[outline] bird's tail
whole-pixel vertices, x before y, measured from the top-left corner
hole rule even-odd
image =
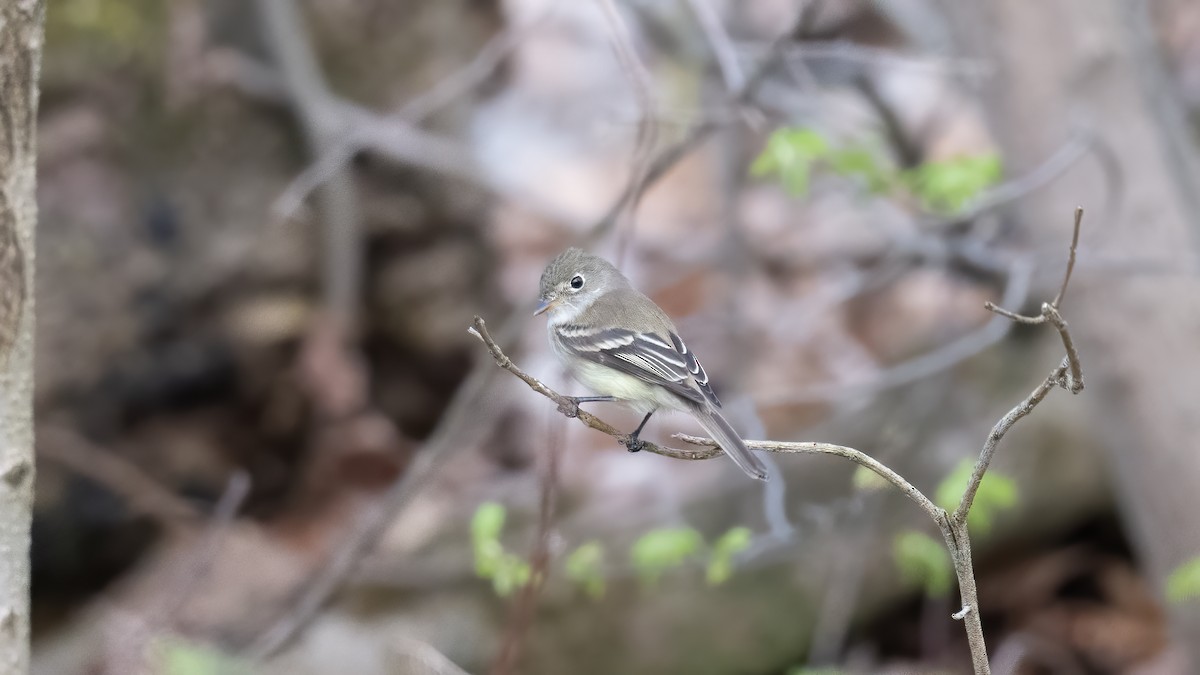
[[[717,410],[707,407],[695,409],[695,417],[700,424],[725,452],[745,473],[753,478],[765,481],[768,477],[766,468],[762,461],[747,448],[736,432]]]

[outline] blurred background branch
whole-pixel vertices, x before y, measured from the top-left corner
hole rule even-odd
[[[1188,672],[1200,590],[1192,448],[1197,256],[1187,194],[1200,98],[1200,11],[1186,0],[1020,3],[926,0],[355,1],[59,0],[48,7],[37,148],[38,331],[28,352],[35,356],[38,471],[16,462],[7,475],[33,484],[33,672],[37,675],[390,672],[666,673],[961,672],[971,667],[970,641],[951,613],[986,632],[996,672]],[[611,258],[672,317],[700,353],[735,427],[747,438],[824,439],[841,448],[868,448],[937,510],[953,514],[974,484],[968,521],[979,608],[953,594],[963,567],[922,512],[862,465],[770,453],[782,480],[751,486],[722,462],[674,462],[719,451],[680,442],[631,458],[586,422],[620,436],[639,420],[608,406],[579,412],[585,424],[566,423],[462,330],[476,316],[489,316],[493,340],[548,392],[579,393],[563,380],[529,311],[544,262],[572,244]],[[983,473],[977,444],[1052,362],[1068,389],[1083,384],[1063,350],[1086,356],[1089,397],[1047,399],[1010,431]],[[33,241],[0,237],[0,287],[0,313],[27,312]],[[1061,264],[1069,210],[1082,203],[1090,217],[1071,275],[1067,332]],[[655,416],[646,435],[696,434],[686,420]]]

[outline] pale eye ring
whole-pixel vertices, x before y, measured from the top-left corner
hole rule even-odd
[[[582,288],[584,284],[584,278],[580,275],[575,275],[570,281],[570,288],[577,290]]]

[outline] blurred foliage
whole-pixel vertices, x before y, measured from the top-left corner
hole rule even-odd
[[[506,508],[496,502],[487,502],[480,505],[476,511],[471,522],[471,533],[474,541],[497,539],[502,531],[506,516]]]
[[[164,675],[251,675],[254,671],[249,663],[229,656],[209,647],[176,639],[168,639],[160,642],[155,646],[160,650],[161,666],[160,672]]]
[[[799,666],[788,669],[787,675],[842,675],[842,671],[833,667],[818,667]]]
[[[582,586],[586,594],[593,599],[599,599],[603,596],[606,589],[606,582],[603,571],[604,553],[603,547],[598,541],[592,540],[576,548],[566,559],[565,570],[568,578]]]
[[[752,164],[750,169],[752,176],[775,176],[790,194],[797,197],[807,195],[813,171],[822,169],[857,182],[869,193],[895,196],[909,194],[916,198],[925,209],[938,214],[951,215],[959,212],[984,190],[998,182],[1002,175],[1002,163],[996,154],[963,157],[924,163],[909,170],[899,170],[888,165],[871,145],[861,142],[835,145],[814,129],[786,127],[777,130],[770,136],[763,151]]]
[[[945,597],[949,592],[953,579],[952,563],[947,552],[942,543],[923,533],[913,530],[899,533],[893,544],[893,555],[902,576],[906,582],[921,585],[928,596],[935,598]]]
[[[699,552],[703,546],[703,538],[699,532],[691,528],[668,528],[653,530],[641,536],[634,544],[630,553],[633,565],[640,579],[647,585],[654,585],[664,572],[672,568],[680,566]]]
[[[894,186],[895,178],[890,171],[879,162],[875,153],[865,146],[852,146],[831,151],[826,160],[831,170],[838,175],[859,181],[870,194],[879,194],[887,192]]]
[[[1166,599],[1172,604],[1178,604],[1191,600],[1200,599],[1200,556],[1193,558],[1179,566],[1169,574],[1166,581],[1165,590]]]
[[[925,208],[936,213],[951,215],[959,212],[982,191],[998,182],[1002,175],[1002,166],[999,156],[994,153],[976,156],[961,157],[943,161],[925,163],[901,174],[902,179],[920,200]]]
[[[753,534],[749,528],[739,526],[732,528],[725,533],[714,543],[712,553],[706,571],[706,580],[708,584],[713,586],[722,584],[732,576],[734,566],[733,562],[735,556],[749,547]]]
[[[996,516],[1000,511],[1012,508],[1018,503],[1018,489],[1014,480],[990,468],[981,481],[967,519],[969,527],[984,536],[990,531]],[[942,508],[951,511],[957,507],[967,487],[974,469],[974,460],[964,458],[956,467],[937,487],[934,500]]]
[[[505,507],[497,503],[487,502],[479,506],[471,521],[471,533],[476,575],[492,582],[496,593],[504,598],[531,581],[531,568],[525,560],[506,550],[500,540],[507,515]],[[706,547],[704,537],[694,528],[664,528],[649,531],[637,539],[629,551],[630,559],[639,579],[647,586],[655,585],[665,572],[700,558]],[[568,579],[581,586],[584,592],[593,599],[602,599],[607,587],[604,546],[598,541],[594,540],[582,544],[568,554],[564,562],[564,570]],[[709,585],[718,585],[733,577],[735,557],[751,545],[753,534],[749,528],[738,526],[727,531],[712,544],[706,567],[706,580]]]
[[[471,531],[476,574],[482,578],[491,580],[495,591],[500,597],[505,597],[529,582],[531,575],[530,567],[524,559],[506,551],[499,540],[506,517],[506,510],[502,505],[492,502],[481,504],[472,518]]]
[[[764,150],[753,163],[750,170],[753,176],[775,175],[791,195],[799,197],[807,194],[812,169],[817,162],[828,156],[830,147],[825,138],[812,129],[786,127],[777,130],[771,135]]]
[[[155,60],[160,59],[169,3],[164,0],[57,0],[48,4],[46,34],[48,43],[62,45],[71,45],[71,49],[86,57],[89,66],[120,64],[132,59]],[[49,50],[48,57],[57,54],[60,50]]]

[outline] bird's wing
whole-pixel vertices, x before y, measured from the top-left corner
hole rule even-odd
[[[650,332],[640,332],[618,328],[598,329],[573,325],[564,325],[555,329],[562,346],[572,354],[615,369],[650,383],[660,385],[686,399],[698,404],[707,403],[719,408],[721,404],[709,384],[707,372],[674,331],[665,336]]]

